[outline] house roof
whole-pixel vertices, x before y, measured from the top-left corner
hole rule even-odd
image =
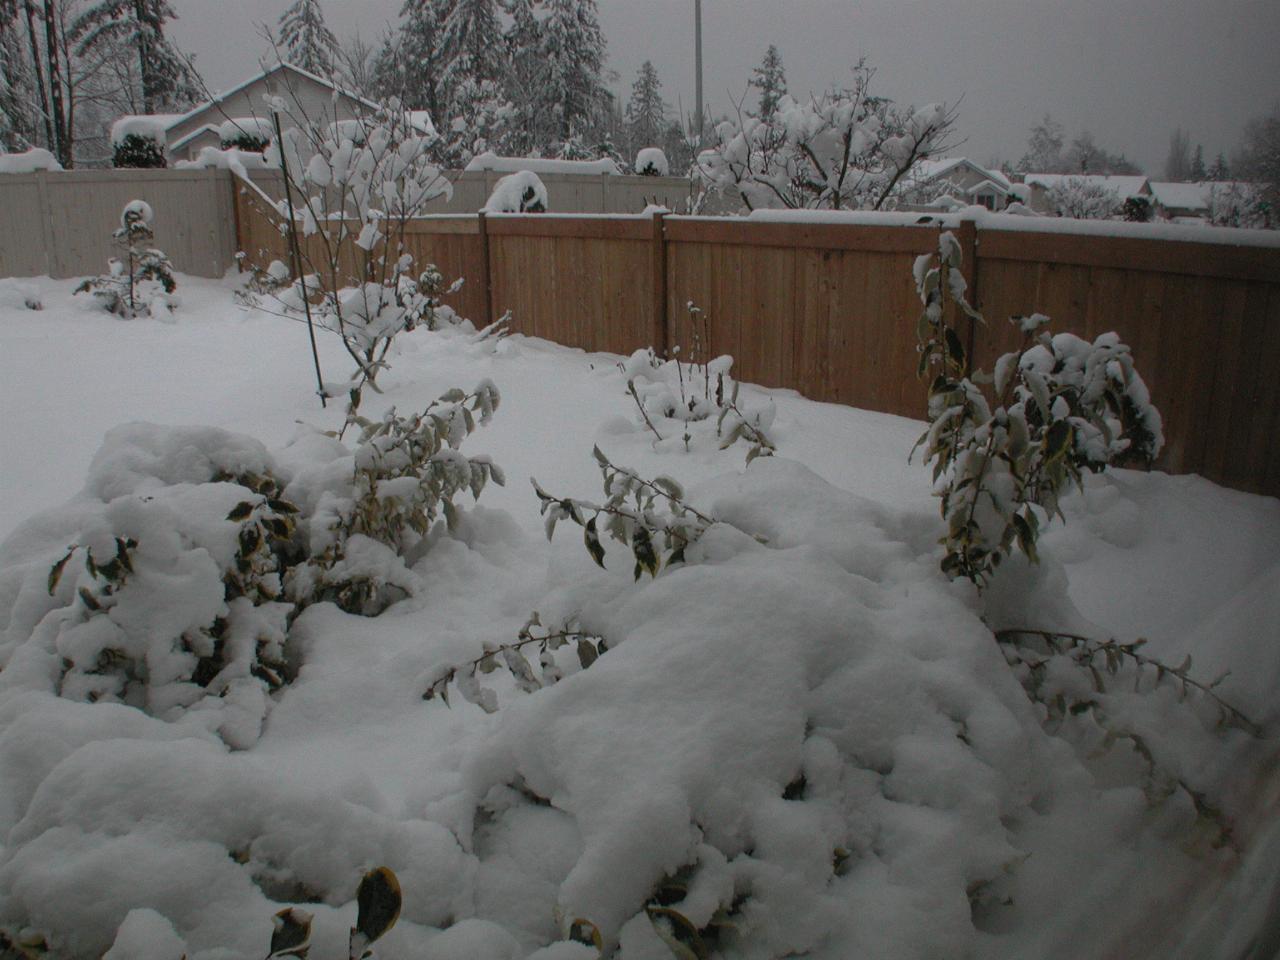
[[[1160,182],[1153,181],[1149,184],[1155,199],[1162,207],[1192,210],[1207,210],[1209,205],[1210,185],[1203,183]]]
[[[1121,200],[1142,195],[1144,188],[1150,190],[1148,177],[1138,175],[1104,175],[1027,173],[1024,178],[1025,184],[1050,189],[1061,185],[1066,181],[1078,181],[1086,184],[1099,186],[1115,194]]]
[[[283,71],[288,71],[333,90],[371,109],[378,109],[377,104],[361,96],[338,87],[330,81],[288,62],[280,62],[259,72],[230,88],[213,94],[212,99],[205,101],[184,114],[175,116],[165,127],[169,129],[195,117],[217,104],[242,91],[256,82]]]
[[[1007,177],[997,170],[986,168],[965,157],[926,159],[918,162],[913,172],[913,179],[918,183],[928,182],[961,168],[965,167],[989,181],[1003,192],[1007,193],[1011,184]]]
[[[195,139],[207,133],[212,133],[218,136],[219,128],[216,124],[204,124],[194,129],[186,135],[175,141],[169,147],[169,151],[176,151],[181,149]]]

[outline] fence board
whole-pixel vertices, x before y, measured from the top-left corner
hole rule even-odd
[[[413,228],[414,253],[440,263],[446,274],[478,270],[480,241],[487,238],[495,311],[512,310],[515,330],[585,349],[624,353],[649,345],[690,358],[695,349],[695,327],[686,308],[690,300],[706,312],[711,334],[700,355],[733,354],[738,379],[795,389],[809,397],[917,418],[924,414],[926,384],[916,380],[915,321],[920,309],[911,276],[913,259],[937,243],[936,227],[767,222],[668,216],[661,218],[492,217],[485,227],[457,218],[427,220]],[[1270,442],[1280,425],[1280,249],[1274,248],[980,230],[966,269],[988,322],[974,330],[972,365],[990,372],[999,354],[1018,349],[1024,337],[1008,318],[1038,311],[1050,315],[1054,332],[1071,332],[1091,340],[1112,329],[1133,348],[1137,365],[1166,421],[1167,448],[1157,466],[1177,472],[1193,472],[1244,489],[1280,494],[1280,444]],[[252,212],[242,210],[242,236],[275,243]],[[668,332],[664,342],[655,342],[665,304]]]

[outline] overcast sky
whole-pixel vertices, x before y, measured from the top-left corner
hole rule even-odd
[[[982,162],[1020,157],[1030,127],[1047,111],[1066,126],[1069,137],[1087,128],[1100,146],[1129,155],[1153,175],[1160,174],[1172,129],[1182,125],[1205,150],[1206,160],[1235,148],[1245,122],[1280,102],[1280,3],[1275,0],[703,0],[705,84],[709,115],[728,110],[771,41],[779,46],[793,95],[848,76],[848,66],[864,56],[876,68],[878,92],[900,102],[953,101],[962,95],[959,132],[968,140],[958,152]],[[638,66],[647,58],[656,64],[669,103],[693,109],[693,0],[598,0],[609,52],[608,67],[620,76],[614,87],[625,96]],[[252,24],[275,21],[290,0],[171,0],[180,17],[170,30],[179,45],[193,54],[212,89],[231,85],[253,71],[264,49]],[[403,0],[323,0],[327,21],[340,38],[356,31],[374,40],[396,16]]]

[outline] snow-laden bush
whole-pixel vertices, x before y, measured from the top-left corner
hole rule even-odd
[[[253,117],[243,117],[225,120],[217,129],[222,150],[236,149],[248,153],[262,154],[273,139],[274,131],[272,122],[269,118]]]
[[[872,69],[859,62],[850,87],[830,90],[801,102],[785,94],[769,118],[746,115],[719,123],[712,135],[711,146],[698,156],[695,169],[707,188],[741,200],[748,209],[773,208],[881,209],[888,202],[900,183],[921,160],[944,154],[955,123],[956,108],[934,103],[919,109],[901,109],[871,92]]]
[[[466,457],[458,448],[476,426],[489,423],[501,400],[497,388],[486,379],[469,394],[457,389],[447,392],[420,414],[401,416],[392,408],[378,421],[354,418],[361,431],[351,455],[326,466],[320,487],[313,487],[305,477],[298,480],[298,491],[309,489],[302,501],[308,505],[308,562],[292,571],[288,584],[289,595],[300,605],[328,599],[349,612],[375,616],[397,599],[413,593],[417,581],[408,566],[423,548],[432,525],[441,514],[452,530],[459,516],[453,499],[468,490],[477,500],[487,483],[505,484],[503,471],[486,456]]]
[[[663,150],[657,147],[647,147],[639,150],[636,156],[634,166],[635,174],[642,176],[660,176],[664,177],[669,175],[669,162]]]
[[[124,259],[109,258],[107,274],[85,280],[76,289],[75,293],[90,292],[108,311],[130,320],[143,312],[156,318],[172,310],[173,302],[170,298],[176,287],[171,263],[164,252],[151,246],[155,239],[152,224],[155,215],[149,204],[139,199],[127,203],[121,214],[121,225],[113,234],[114,241],[124,252]]]
[[[1117,462],[1152,463],[1163,445],[1162,423],[1127,346],[1112,332],[1090,342],[1068,333],[1054,335],[1042,330],[1049,320],[1041,314],[1012,318],[1025,337],[1022,348],[999,357],[993,374],[993,400],[988,398],[969,374],[969,359],[956,324],[983,320],[967,302],[959,242],[949,231],[940,237],[938,253],[921,255],[913,265],[917,291],[925,307],[917,324],[920,354],[919,376],[929,376],[928,429],[919,442],[933,469],[947,530],[942,570],[952,576],[963,576],[982,587],[1015,545],[1033,559],[1042,517],[1062,516],[1058,498],[1069,484],[1080,485],[1083,471],[1098,472]]]
[[[1209,189],[1209,222],[1216,226],[1258,229],[1272,229],[1280,224],[1280,219],[1265,198],[1263,187],[1255,184],[1237,181],[1215,184]]]
[[[1056,182],[1047,191],[1046,198],[1050,207],[1058,216],[1077,219],[1109,219],[1124,207],[1118,194],[1107,186],[1084,177],[1066,177]]]
[[[135,423],[111,431],[93,461],[84,495],[62,520],[51,520],[50,539],[61,533],[72,546],[51,564],[34,558],[16,571],[21,587],[7,616],[8,628],[0,654],[7,678],[17,682],[39,676],[58,694],[77,701],[126,703],[168,721],[186,717],[240,748],[256,741],[268,706],[266,694],[284,683],[283,646],[291,605],[283,601],[282,574],[299,555],[294,541],[296,509],[283,497],[278,468],[257,441],[211,428],[168,428]]]
[[[529,170],[522,170],[500,177],[482,210],[489,213],[540,213],[547,211],[548,197],[546,187],[536,173]]]
[[[16,153],[0,153],[0,174],[9,173],[31,173],[39,171],[59,171],[63,169],[51,152],[43,148],[33,147],[24,152]]]
[[[119,168],[166,168],[167,134],[163,120],[152,116],[127,116],[118,120],[112,125],[110,136],[113,153],[113,166]]]
[[[433,320],[440,291],[440,276],[431,265],[416,265],[406,235],[408,225],[434,198],[451,195],[451,185],[429,158],[437,135],[422,136],[395,100],[357,119],[342,119],[335,115],[311,114],[282,97],[268,97],[270,109],[288,123],[281,143],[272,142],[265,155],[269,164],[283,168],[286,182],[285,197],[274,206],[291,244],[292,282],[255,298],[259,304],[300,317],[338,334],[357,368],[348,382],[331,388],[324,383],[317,353],[313,355],[321,396],[350,395],[348,424],[356,413],[363,386],[374,385],[397,334]]]

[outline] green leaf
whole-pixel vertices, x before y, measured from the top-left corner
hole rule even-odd
[[[1046,432],[1043,446],[1045,459],[1050,462],[1064,457],[1071,449],[1074,431],[1070,423],[1064,419],[1053,422]]]
[[[226,519],[231,522],[241,522],[247,519],[251,514],[255,505],[248,501],[240,501],[229,513]]]
[[[358,916],[356,926],[350,934],[353,947],[361,937],[366,945],[373,943],[394,926],[401,910],[402,898],[398,880],[394,872],[386,867],[379,867],[364,875],[357,892]],[[352,956],[359,957],[359,953],[352,950]]]
[[[54,565],[51,570],[48,579],[48,592],[51,597],[53,595],[66,565],[75,553],[76,548],[72,547],[65,556]]]
[[[677,911],[668,907],[654,906],[646,906],[645,910],[655,930],[675,957],[685,960],[706,960],[710,954],[698,930],[689,919]]]
[[[273,931],[270,943],[270,953],[267,960],[275,960],[285,958],[306,958],[310,945],[311,929],[313,916],[308,911],[295,907],[290,907],[277,912],[273,919]]]
[[[568,939],[571,941],[594,947],[598,950],[603,951],[603,941],[602,936],[597,926],[589,920],[581,918],[575,918],[569,926]]]
[[[599,567],[605,568],[604,558],[605,552],[597,532],[597,515],[591,518],[584,527],[584,540],[586,547],[592,558]]]
[[[86,607],[90,610],[95,612],[102,610],[101,605],[95,597],[84,587],[80,587],[78,591],[78,595]]]
[[[579,638],[577,645],[577,654],[581,665],[584,670],[590,667],[599,657],[599,653],[595,646],[588,640]]]
[[[636,561],[635,570],[635,579],[639,579],[643,571],[648,571],[651,576],[656,576],[659,564],[658,558],[654,549],[650,535],[647,529],[641,526],[636,528],[632,538],[632,550]]]
[[[946,327],[944,336],[948,358],[958,370],[965,370],[967,362],[966,351],[956,331],[950,327]]]

